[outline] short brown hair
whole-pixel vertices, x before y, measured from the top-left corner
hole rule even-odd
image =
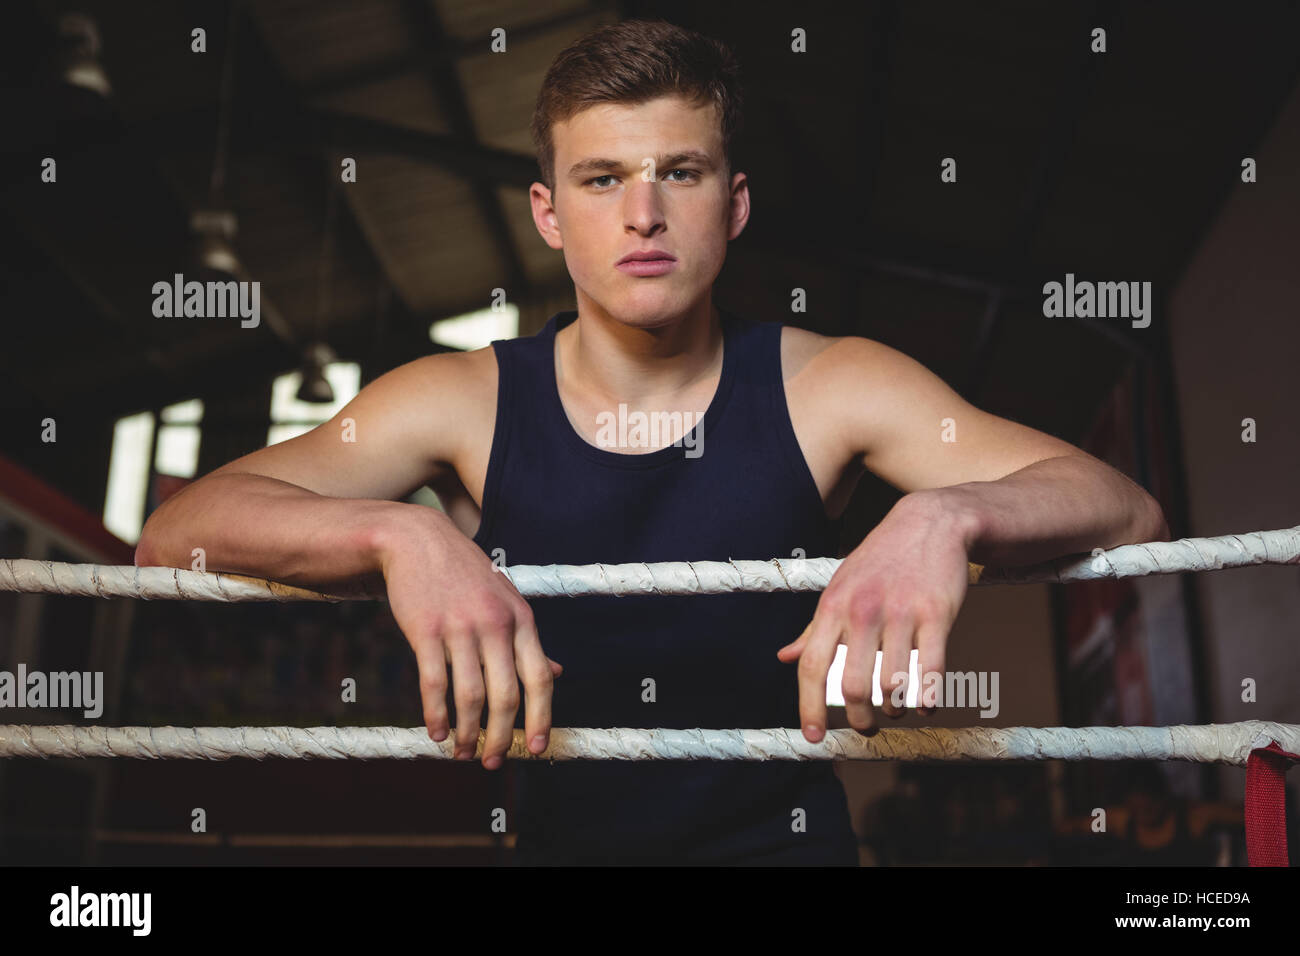
[[[724,161],[731,170],[733,140],[741,128],[743,103],[738,62],[730,49],[719,41],[663,21],[628,20],[602,27],[577,40],[556,57],[543,80],[530,127],[543,183],[554,191],[555,183],[553,126],[598,103],[640,103],[668,94],[679,94],[694,102],[712,102],[720,113]]]

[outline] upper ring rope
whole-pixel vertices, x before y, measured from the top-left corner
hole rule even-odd
[[[823,558],[573,565],[519,565],[501,569],[525,598],[565,596],[691,595],[741,592],[818,591],[826,587],[842,560]],[[384,595],[358,590],[329,594],[242,575],[159,567],[106,566],[21,559],[0,559],[0,591],[86,596],[231,602],[342,601],[352,599],[384,599]],[[971,585],[1053,583],[1203,571],[1262,564],[1300,564],[1300,526],[1281,530],[1121,546],[1086,557],[1072,556],[1025,568],[992,569],[970,564]]]

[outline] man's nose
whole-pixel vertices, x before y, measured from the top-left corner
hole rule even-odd
[[[659,183],[655,181],[644,181],[642,175],[638,174],[630,182],[625,191],[624,211],[626,227],[648,235],[664,225],[663,209],[660,199]]]

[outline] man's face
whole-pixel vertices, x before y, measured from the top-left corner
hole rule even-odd
[[[624,324],[646,328],[671,324],[708,298],[725,258],[726,244],[742,230],[749,214],[747,187],[743,173],[728,177],[724,162],[718,110],[712,104],[696,105],[679,96],[665,96],[638,105],[602,104],[588,108],[553,128],[556,186],[553,194],[538,182],[530,192],[536,224],[551,248],[562,249],[582,310],[597,309]],[[631,265],[619,262],[631,253],[649,250],[670,255],[675,261]]]

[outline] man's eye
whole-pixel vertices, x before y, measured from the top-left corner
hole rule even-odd
[[[687,182],[692,180],[698,178],[698,174],[694,170],[680,169],[675,169],[670,171],[667,175],[670,176],[676,173],[681,173],[692,179],[687,179],[677,180],[680,182]]]
[[[615,178],[611,175],[607,174],[602,176],[594,177],[586,182],[590,185],[594,184],[598,185],[600,180],[611,179]]]

